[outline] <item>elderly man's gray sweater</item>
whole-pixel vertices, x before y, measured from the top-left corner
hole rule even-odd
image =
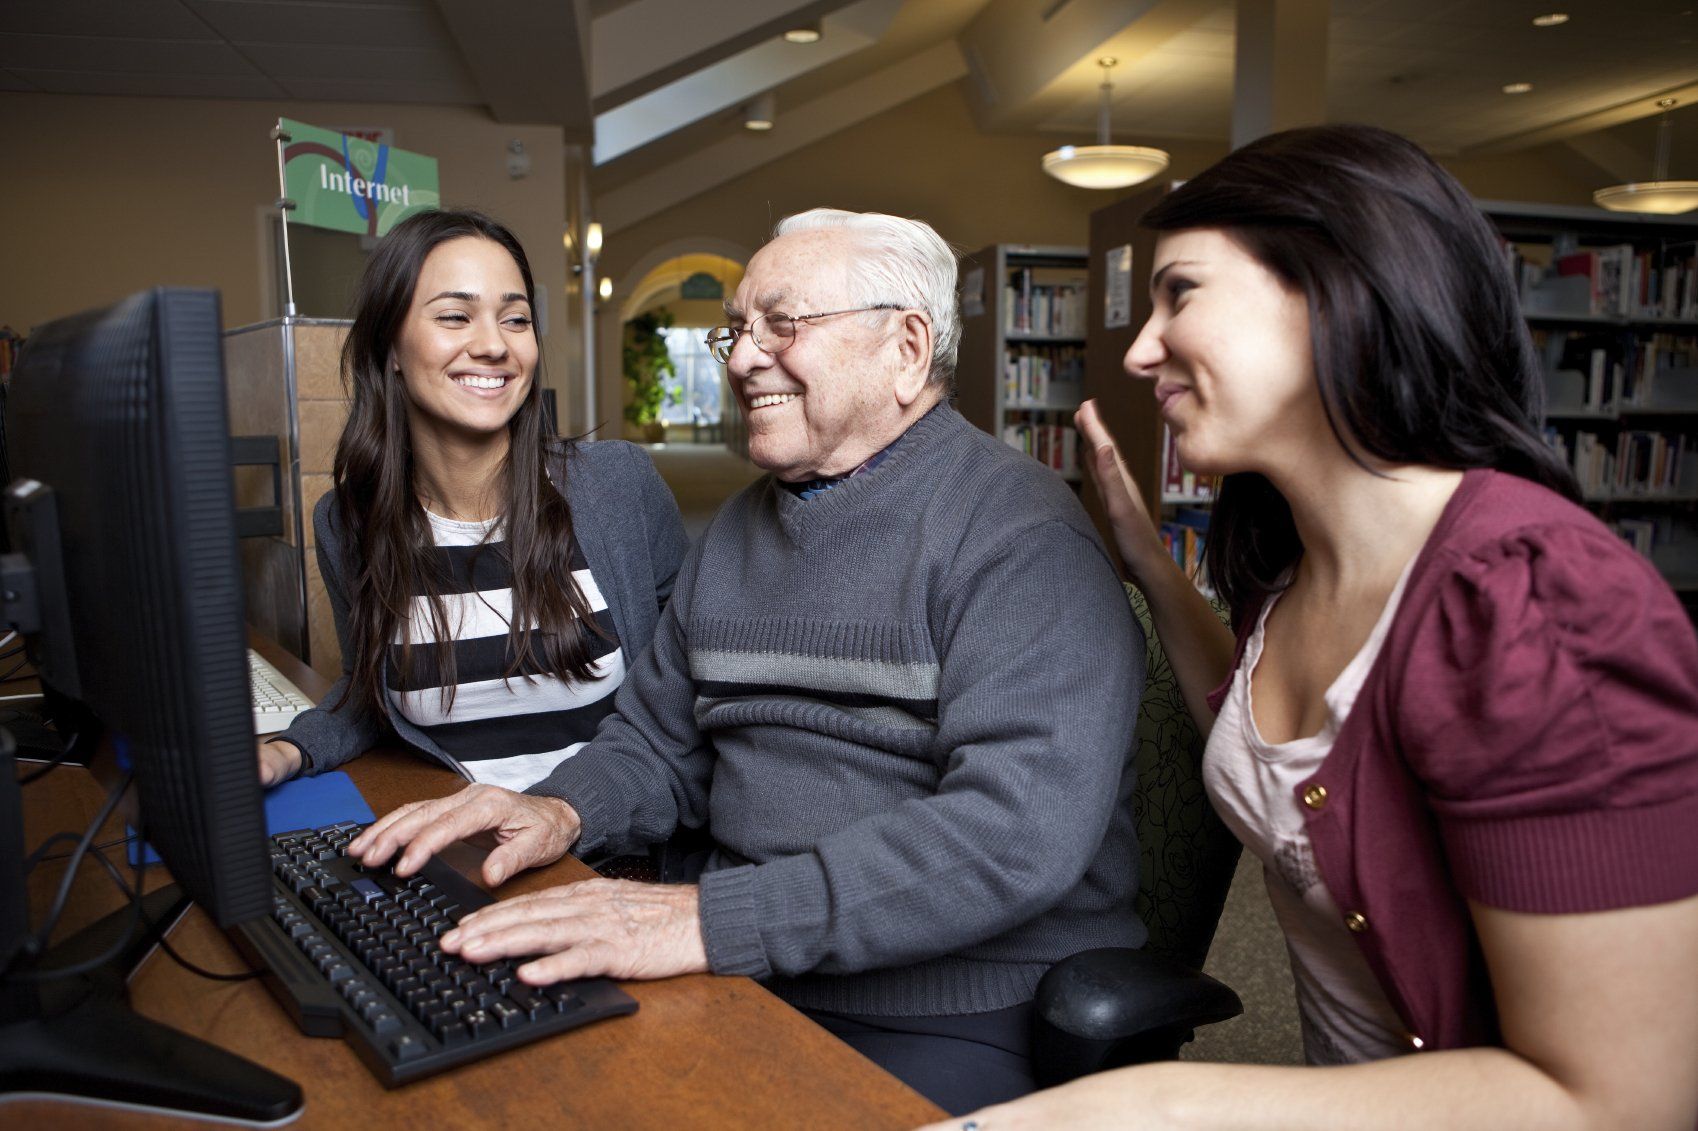
[[[1146,931],[1133,912],[1137,856],[1132,825],[1130,748],[1143,680],[1144,645],[1110,561],[1076,498],[1054,474],[971,425],[946,404],[914,424],[878,467],[805,502],[767,477],[730,500],[686,560],[650,651],[637,660],[595,740],[531,791],[567,799],[584,820],[579,853],[662,841],[679,825],[708,826],[717,847],[700,882],[701,922],[712,971],[757,976],[797,1006],[885,1016],[958,1014],[993,1010],[1026,1001],[1048,965],[1082,948],[1142,945]]]

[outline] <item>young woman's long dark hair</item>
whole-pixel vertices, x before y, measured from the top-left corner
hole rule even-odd
[[[1264,137],[1229,155],[1158,202],[1140,221],[1157,232],[1211,227],[1224,230],[1284,283],[1306,294],[1316,379],[1331,430],[1352,459],[1422,464],[1452,469],[1494,468],[1535,481],[1579,501],[1578,482],[1540,435],[1544,383],[1497,235],[1461,186],[1411,141],[1381,129],[1356,124],[1294,129]],[[1259,605],[1303,552],[1288,505],[1269,481],[1257,473],[1226,475],[1213,514],[1205,557],[1211,580],[1238,620]]]
[[[534,280],[524,250],[506,226],[474,211],[429,211],[398,223],[375,248],[358,285],[354,320],[342,352],[343,377],[351,392],[352,408],[333,461],[336,502],[358,564],[349,598],[351,658],[347,697],[381,711],[390,645],[401,640],[400,673],[427,670],[411,636],[413,597],[427,597],[435,636],[434,665],[447,707],[452,701],[455,673],[452,631],[442,597],[445,586],[425,509],[418,498],[405,381],[393,368],[394,345],[409,311],[425,258],[439,245],[465,236],[492,240],[510,253],[523,278],[526,297],[535,305]],[[500,473],[504,541],[498,549],[510,560],[513,590],[508,676],[543,672],[584,681],[593,678],[593,657],[586,631],[597,631],[591,608],[572,578],[573,526],[568,502],[548,477],[551,455],[564,488],[564,461],[541,400],[541,353],[525,399],[509,424],[509,451]]]

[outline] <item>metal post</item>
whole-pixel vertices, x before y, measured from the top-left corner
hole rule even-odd
[[[292,266],[290,257],[288,227],[288,213],[296,208],[296,202],[288,198],[285,169],[285,145],[293,138],[282,128],[281,120],[271,129],[270,135],[276,145],[279,182],[279,195],[276,204],[280,214],[283,261],[285,277],[284,321],[292,320],[296,315],[292,284]]]

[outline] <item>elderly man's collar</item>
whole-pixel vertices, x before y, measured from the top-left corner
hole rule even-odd
[[[934,415],[949,404],[948,398],[943,398],[926,411],[894,441],[845,474],[796,482],[777,481],[781,487],[804,501],[812,500],[850,479],[870,473],[880,465],[910,437],[922,421]]]

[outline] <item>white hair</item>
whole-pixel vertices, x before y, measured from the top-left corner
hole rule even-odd
[[[880,213],[861,213],[829,208],[817,208],[784,218],[774,229],[774,238],[810,231],[845,230],[851,232],[868,254],[852,256],[849,267],[852,304],[892,303],[926,312],[934,334],[927,383],[951,391],[961,333],[957,287],[957,257],[952,247],[924,222]]]

